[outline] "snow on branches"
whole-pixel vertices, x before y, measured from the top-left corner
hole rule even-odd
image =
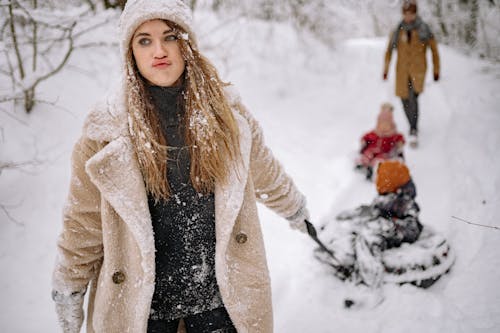
[[[106,23],[111,19],[117,16],[114,11],[105,11],[97,12],[91,7],[84,3],[64,3],[49,1],[25,0],[12,0],[8,1],[0,1],[0,48],[3,55],[0,59],[0,76],[5,77],[2,81],[10,85],[6,87],[2,85],[0,95],[0,103],[11,102],[15,105],[22,103],[26,112],[30,113],[37,101],[36,94],[36,88],[42,82],[55,75],[65,66],[74,50],[81,47],[99,45],[99,41],[85,42],[83,37],[92,31]]]

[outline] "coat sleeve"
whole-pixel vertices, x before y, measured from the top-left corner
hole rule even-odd
[[[302,193],[299,192],[292,179],[285,171],[280,162],[274,157],[270,148],[265,145],[262,129],[258,123],[243,105],[239,103],[238,108],[243,117],[248,121],[252,136],[252,143],[249,167],[249,172],[254,184],[256,200],[274,211],[281,216],[287,218],[294,216],[298,211],[306,206],[306,200]]]
[[[385,54],[384,65],[384,74],[388,74],[389,70],[389,68],[392,56],[393,48],[393,33],[390,34],[389,39],[387,47]]]
[[[434,75],[439,75],[440,73],[440,59],[438,50],[437,43],[434,37],[429,40],[429,45],[431,49],[432,55],[433,67],[433,71]]]
[[[72,155],[72,172],[69,192],[63,214],[63,227],[57,243],[57,256],[53,276],[53,290],[65,295],[80,291],[85,290],[90,280],[94,277],[100,266],[103,255],[100,209],[100,193],[90,180],[85,170],[85,162],[98,151],[98,143],[82,137],[75,145]]]

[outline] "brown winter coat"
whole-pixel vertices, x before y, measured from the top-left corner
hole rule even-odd
[[[419,93],[423,92],[427,63],[426,55],[427,47],[430,47],[432,53],[433,69],[434,75],[439,75],[440,69],[440,62],[436,40],[432,36],[425,44],[421,41],[417,30],[412,30],[410,41],[408,41],[408,37],[406,33],[399,33],[397,50],[396,79],[396,95],[404,99],[409,97],[408,80],[412,81],[415,92]],[[391,34],[385,56],[385,60],[384,73],[388,73],[390,63],[392,55],[392,34]]]
[[[81,138],[76,144],[72,156],[72,175],[69,195],[64,214],[64,225],[58,244],[59,253],[54,272],[53,289],[63,293],[83,290],[90,283],[87,332],[110,333],[135,333],[146,332],[155,278],[155,257],[154,238],[144,182],[135,155],[128,129],[127,116],[122,97],[119,96],[99,105],[88,116]],[[238,332],[273,332],[270,283],[262,235],[257,213],[256,198],[283,217],[293,216],[304,203],[304,199],[265,144],[258,124],[236,99],[233,105],[240,132],[241,161],[235,163],[228,185],[217,184],[215,190],[216,236],[216,275],[223,301]]]

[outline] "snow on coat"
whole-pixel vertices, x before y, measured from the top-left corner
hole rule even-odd
[[[91,282],[87,319],[87,332],[146,332],[155,279],[155,257],[154,239],[145,186],[134,151],[128,128],[128,120],[123,93],[118,93],[96,106],[88,116],[81,137],[75,146],[72,156],[72,175],[69,194],[65,208],[63,230],[58,241],[58,256],[53,275],[53,288],[60,293],[67,294],[85,289]],[[241,159],[235,162],[227,185],[215,184],[216,241],[216,276],[224,304],[238,332],[272,332],[273,326],[270,282],[262,234],[257,212],[256,201],[260,201],[283,217],[293,216],[306,203],[303,196],[264,143],[261,129],[258,123],[244,108],[238,98],[231,98],[235,118],[239,126]]]

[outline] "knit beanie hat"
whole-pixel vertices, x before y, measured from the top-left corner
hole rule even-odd
[[[402,8],[402,12],[404,13],[406,12],[417,13],[417,5],[416,0],[404,0],[403,3]]]
[[[376,187],[379,194],[383,194],[396,192],[400,187],[404,185],[410,181],[410,175],[409,170],[405,164],[397,160],[388,160],[380,163],[377,170],[376,183]]]
[[[396,125],[394,121],[393,114],[393,106],[389,103],[385,103],[381,105],[381,110],[377,118],[377,124],[375,130],[376,134],[380,136],[388,136],[396,134],[397,130]]]
[[[122,13],[120,19],[119,27],[120,39],[120,48],[123,59],[126,59],[132,37],[136,29],[144,22],[155,19],[161,19],[170,21],[178,25],[185,30],[192,42],[196,45],[196,39],[192,29],[192,13],[190,8],[181,0],[128,0]]]

